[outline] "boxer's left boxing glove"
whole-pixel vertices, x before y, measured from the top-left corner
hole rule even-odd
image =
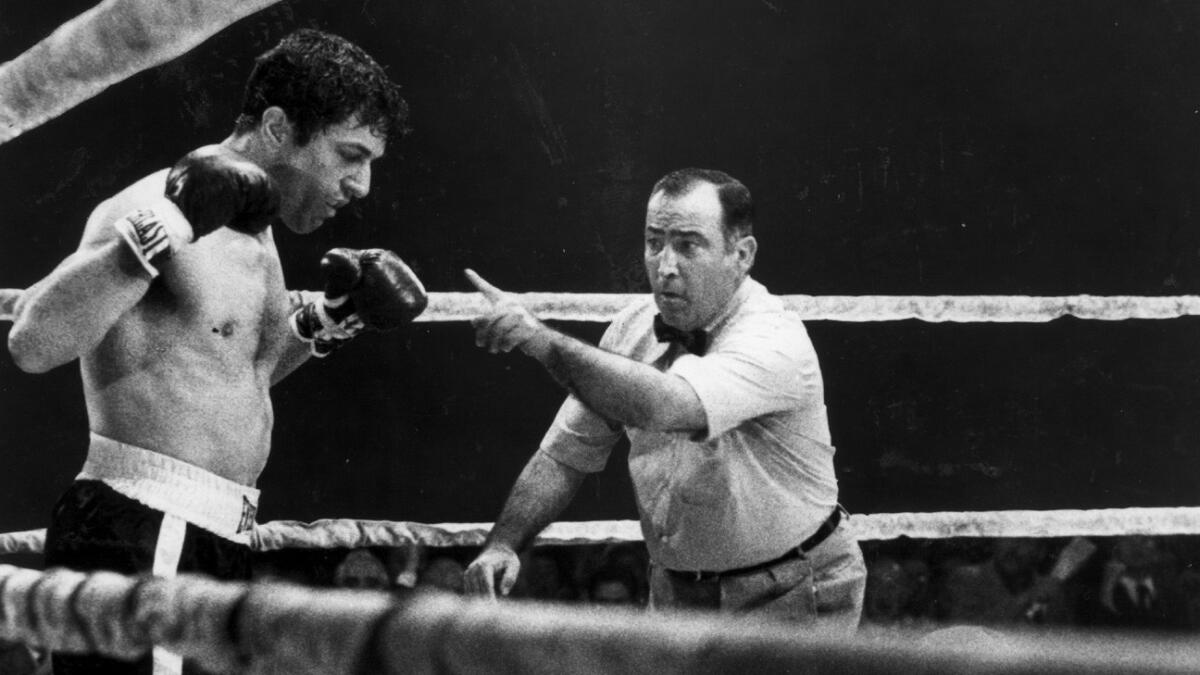
[[[310,344],[313,355],[324,357],[366,328],[379,331],[392,330],[408,323],[423,311],[427,303],[427,295],[419,279],[395,253],[380,249],[359,250],[340,248],[327,252],[320,263],[326,279],[324,298],[306,303],[291,316],[291,325],[294,335]]]
[[[223,226],[248,234],[258,234],[269,226],[279,211],[279,195],[270,177],[263,169],[240,154],[221,145],[209,145],[197,149],[184,156],[170,170],[166,183],[166,197],[178,206],[193,228],[195,240]]]
[[[257,234],[267,227],[278,212],[280,196],[265,171],[239,154],[220,145],[209,145],[190,152],[178,161],[168,173],[164,197],[132,212],[114,222],[114,227],[153,279],[158,276],[160,266],[180,248],[224,226],[249,234]]]

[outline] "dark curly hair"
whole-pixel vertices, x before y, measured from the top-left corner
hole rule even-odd
[[[277,106],[284,110],[295,127],[297,144],[305,145],[316,132],[344,121],[355,114],[376,133],[390,141],[397,140],[408,132],[408,105],[399,93],[399,87],[389,79],[383,68],[359,47],[341,37],[313,29],[302,29],[289,34],[279,44],[258,57],[247,83],[241,113],[236,123],[235,132],[244,134],[256,125],[267,108]]]

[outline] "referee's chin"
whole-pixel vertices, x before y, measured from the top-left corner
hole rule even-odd
[[[690,303],[678,296],[672,295],[665,296],[660,293],[654,293],[655,303],[665,323],[680,330],[690,330],[696,327],[690,325],[691,321],[690,312]]]

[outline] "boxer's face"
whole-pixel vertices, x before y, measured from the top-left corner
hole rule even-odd
[[[290,230],[299,233],[312,232],[352,200],[366,196],[370,189],[372,163],[384,154],[386,142],[384,138],[374,133],[370,127],[360,124],[356,115],[347,120],[315,132],[304,146],[300,146],[291,141],[285,142],[279,162],[269,169],[280,190],[281,196],[280,217]]]
[[[648,207],[645,229],[645,265],[657,306],[666,323],[684,331],[704,327],[724,308],[752,263],[754,255],[753,237],[746,237],[728,246],[722,224],[723,212],[715,187],[709,183],[701,183],[682,196],[667,197],[661,192],[652,195]]]

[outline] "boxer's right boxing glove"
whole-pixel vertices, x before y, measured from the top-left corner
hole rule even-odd
[[[362,272],[361,282],[353,287],[349,294],[351,303],[366,328],[383,332],[397,329],[410,323],[426,308],[428,300],[424,287],[413,271],[394,252],[382,249],[369,249],[360,252],[358,257]]]
[[[381,249],[358,250],[339,248],[327,252],[320,263],[326,279],[324,297],[321,301],[307,302],[291,316],[291,327],[297,337],[312,344],[311,351],[316,356],[325,356],[366,328],[379,331],[392,330],[408,323],[423,311],[427,303],[427,295],[419,279],[395,253]]]
[[[291,315],[290,322],[293,333],[301,340],[310,343],[310,350],[314,356],[324,357],[339,347],[362,330],[363,324],[354,311],[354,307],[349,297],[349,291],[361,281],[362,270],[356,252],[349,249],[339,248],[327,252],[321,260],[320,268],[325,278],[324,297],[318,300],[307,302]]]
[[[210,145],[192,151],[179,160],[168,173],[164,197],[117,220],[113,225],[153,279],[158,276],[160,266],[178,249],[223,226],[249,234],[258,234],[270,224],[278,212],[280,196],[265,171],[236,152],[219,145]]]

